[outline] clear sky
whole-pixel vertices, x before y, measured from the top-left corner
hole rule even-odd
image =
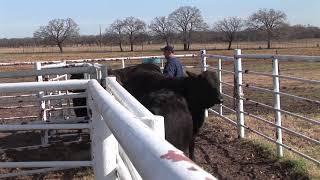
[[[166,16],[179,7],[185,5],[199,7],[206,22],[211,25],[216,21],[224,17],[231,16],[247,17],[254,12],[261,8],[272,8],[283,11],[288,15],[288,21],[292,24],[309,24],[320,27],[320,0],[218,0],[159,0],[155,1],[151,0],[50,0],[0,0],[0,38],[28,37],[32,37],[34,31],[42,25],[46,25],[49,20],[57,18],[65,18],[69,17],[75,20],[79,24],[81,34],[98,34],[99,30],[99,24],[104,29],[116,19],[131,16],[140,18],[148,23],[156,16]]]

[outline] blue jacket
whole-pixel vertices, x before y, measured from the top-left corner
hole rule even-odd
[[[174,57],[173,57],[169,59],[168,58],[164,68],[163,73],[166,77],[170,77],[175,78],[184,77],[183,69],[182,65],[178,59]]]

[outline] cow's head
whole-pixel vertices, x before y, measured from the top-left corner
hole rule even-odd
[[[185,88],[187,89],[188,93],[187,97],[189,102],[193,105],[199,106],[201,108],[208,108],[213,106],[213,105],[222,103],[222,97],[219,91],[219,84],[216,73],[211,71],[205,71],[198,75],[195,74],[187,71],[187,76],[188,74],[187,80],[188,78],[187,83]]]

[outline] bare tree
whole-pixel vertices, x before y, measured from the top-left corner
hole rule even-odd
[[[227,17],[229,18],[224,18],[224,19],[215,23],[214,28],[217,32],[222,32],[224,36],[224,39],[229,43],[228,46],[228,51],[229,49],[230,51],[233,40],[236,38],[236,33],[238,33],[241,29],[243,26],[243,21],[241,18],[235,17]]]
[[[108,29],[105,31],[109,34],[116,34],[117,39],[120,49],[121,52],[123,52],[123,48],[122,45],[124,40],[125,26],[124,21],[117,19],[119,20],[116,20],[111,24],[109,29]]]
[[[131,51],[133,51],[133,45],[140,34],[145,32],[146,28],[146,23],[139,19],[134,17],[128,17],[124,20],[125,30],[125,31],[128,36],[131,48]]]
[[[274,36],[275,35],[275,31],[285,24],[286,18],[287,17],[285,13],[281,11],[277,11],[273,9],[260,9],[260,10],[254,13],[249,17],[248,22],[248,26],[252,28],[253,28],[266,32],[267,36],[268,48],[269,50],[271,47],[271,40]]]
[[[169,45],[171,41],[171,39],[173,35],[174,30],[172,22],[166,17],[164,16],[160,16],[162,17],[158,17],[154,18],[149,26],[149,27],[153,33],[164,40],[165,40],[166,44]]]
[[[40,39],[45,40],[49,42],[54,43],[59,47],[61,54],[63,51],[63,44],[66,40],[79,36],[79,30],[78,25],[70,18],[66,18],[68,19],[56,19],[49,21],[48,25],[46,26],[42,26],[34,33],[34,37]]]
[[[184,46],[184,50],[189,50],[191,42],[192,32],[198,30],[202,30],[206,28],[208,26],[204,22],[203,18],[199,9],[195,7],[186,6],[182,6],[171,13],[169,16],[170,21],[174,24],[175,28],[182,34],[182,39]]]

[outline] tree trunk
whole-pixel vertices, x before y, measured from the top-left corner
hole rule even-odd
[[[270,49],[271,47],[271,41],[269,37],[268,39],[268,43],[267,48]]]
[[[133,52],[133,42],[130,43],[131,47],[131,51]]]
[[[184,50],[187,51],[188,49],[188,43],[184,43]]]
[[[59,46],[60,53],[63,53],[63,48],[61,43],[58,43],[58,48]]]
[[[228,50],[231,50],[232,41],[229,41]]]
[[[123,52],[122,43],[123,42],[119,42],[120,51]]]
[[[267,47],[269,50],[271,47],[271,34],[268,33],[267,37],[268,35],[267,40],[267,44],[268,42]]]

